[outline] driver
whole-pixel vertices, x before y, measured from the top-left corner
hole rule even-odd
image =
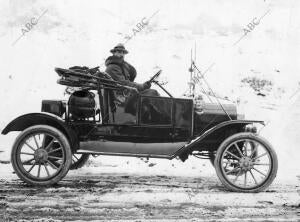
[[[154,89],[150,89],[151,83],[147,81],[141,84],[134,82],[134,80],[137,74],[134,67],[124,60],[124,56],[128,53],[123,44],[119,44],[109,51],[114,55],[108,57],[105,62],[106,67],[106,71],[114,80],[118,81],[127,86],[131,87],[136,88],[139,94],[150,96],[159,96],[159,93]],[[135,115],[136,111],[136,104],[138,96],[137,92],[131,92],[130,96],[126,98],[122,95],[121,95],[116,92],[115,95],[115,100],[119,105],[124,104],[125,112],[130,114]]]
[[[136,74],[136,70],[134,67],[124,60],[124,57],[128,52],[125,48],[123,44],[119,44],[112,49],[110,51],[113,55],[108,57],[105,62],[106,67],[106,71],[113,79],[122,83],[125,85],[136,88],[139,92],[141,92],[150,88],[151,87],[151,83],[147,81],[146,83],[140,84],[133,81],[136,77],[137,73]]]

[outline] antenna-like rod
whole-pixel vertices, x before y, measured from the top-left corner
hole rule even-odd
[[[220,102],[219,100],[210,86],[206,80],[204,76],[201,72],[197,67],[194,62],[194,60],[192,63],[193,67],[197,70],[200,75],[200,76],[203,80],[207,86],[208,88],[216,99],[218,103],[224,112],[228,117],[231,121],[232,119],[223,106]]]
[[[196,42],[195,40],[194,51],[194,58],[191,62],[192,64],[195,60],[196,62]],[[195,93],[195,84],[193,87],[193,92],[192,93],[194,99]],[[195,73],[194,69],[192,69],[193,75],[193,80],[195,76]]]
[[[193,51],[191,48],[191,58],[190,56],[191,61],[191,65],[189,70],[190,72],[190,76],[189,91],[189,96],[190,96],[194,97],[193,92],[193,88],[192,84],[194,84],[193,81],[193,69],[192,65],[193,59]]]

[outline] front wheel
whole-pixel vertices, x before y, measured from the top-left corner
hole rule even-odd
[[[19,178],[28,184],[42,186],[47,186],[55,184],[61,180],[67,173],[71,165],[72,155],[69,143],[65,135],[57,129],[53,127],[45,125],[37,125],[25,129],[16,139],[12,149],[11,158],[12,164],[15,171]]]
[[[264,138],[252,133],[238,133],[226,139],[218,148],[214,164],[218,177],[225,187],[232,191],[239,192],[260,192],[264,190],[272,183],[276,176],[278,167],[278,162],[276,154],[271,146]]]

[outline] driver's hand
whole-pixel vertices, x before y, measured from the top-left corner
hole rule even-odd
[[[151,82],[149,81],[145,81],[147,82],[143,83],[143,86],[144,90],[147,89],[151,88]]]

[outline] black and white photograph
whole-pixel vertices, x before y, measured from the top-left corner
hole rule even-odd
[[[0,0],[0,200],[0,222],[70,222],[93,221],[164,222],[197,222],[300,221],[300,0],[129,0],[125,1],[119,0]]]

